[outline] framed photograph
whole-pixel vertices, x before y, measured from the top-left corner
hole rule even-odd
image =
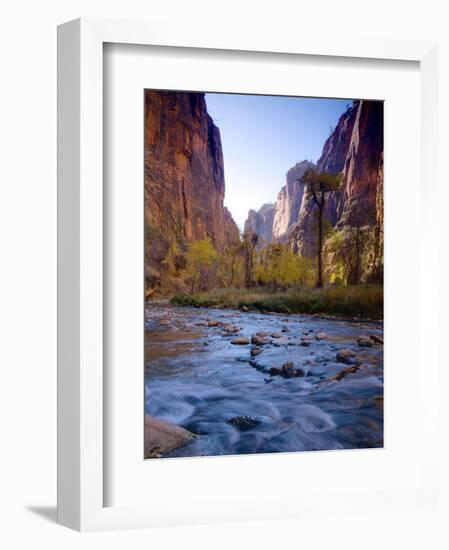
[[[382,509],[434,507],[438,496],[437,328],[423,320],[437,318],[437,222],[430,206],[437,195],[437,51],[434,42],[316,40],[307,34],[281,42],[255,36],[190,36],[181,28],[161,29],[154,24],[82,19],[58,27],[58,517],[61,524],[80,530],[89,530],[287,517]]]

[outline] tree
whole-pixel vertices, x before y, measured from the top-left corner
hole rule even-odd
[[[230,247],[227,252],[227,266],[229,269],[229,286],[233,287],[236,283],[239,284],[239,274],[242,270],[239,264],[244,255],[245,249],[243,243],[239,243]]]
[[[162,263],[167,270],[169,275],[176,277],[179,277],[182,273],[186,266],[186,258],[177,242],[171,244],[164,259]]]
[[[299,266],[298,257],[286,248],[288,247],[280,243],[271,243],[261,251],[259,257],[259,261],[256,267],[255,274],[257,280],[262,283],[267,284],[273,284],[276,288],[278,285],[289,286],[297,282],[300,273]]]
[[[245,265],[245,285],[248,289],[253,283],[254,252],[258,241],[258,235],[255,233],[251,233],[249,234],[244,234],[243,239],[243,245]]]
[[[366,262],[365,258],[370,234],[370,228],[357,225],[346,226],[342,229],[334,232],[332,236],[326,241],[326,249],[332,256],[332,262],[334,271],[342,270],[347,285],[357,285],[360,283]]]
[[[323,285],[323,221],[327,195],[332,191],[336,191],[340,189],[342,177],[341,174],[334,175],[327,172],[321,172],[310,167],[305,173],[301,179],[305,186],[306,192],[318,209],[318,234],[317,257],[317,281],[316,286],[320,289]]]
[[[191,292],[194,293],[197,288],[205,290],[211,277],[211,268],[218,258],[218,254],[213,245],[210,238],[205,238],[205,239],[189,243],[186,258],[186,273],[191,284]]]

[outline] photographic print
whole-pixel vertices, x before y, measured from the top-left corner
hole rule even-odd
[[[178,91],[144,90],[144,159],[145,283],[144,306],[145,352],[145,459],[373,448],[383,448],[383,177],[383,101]]]

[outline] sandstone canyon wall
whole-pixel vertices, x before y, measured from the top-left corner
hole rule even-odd
[[[316,165],[319,170],[336,174],[341,172],[343,176],[341,189],[328,195],[325,214],[328,221],[334,226],[341,228],[346,225],[355,226],[376,226],[383,218],[383,101],[365,101],[361,100],[355,102],[340,118],[334,131],[325,142],[322,154]],[[305,255],[313,255],[316,248],[315,205],[309,197],[303,195],[298,221],[291,231],[290,238],[293,247]]]
[[[331,226],[341,229],[348,226],[355,227],[371,227],[374,233],[373,270],[372,279],[377,280],[381,279],[383,236],[383,102],[356,100],[340,118],[335,128],[324,144],[321,156],[317,162],[316,169],[336,174],[343,173],[341,189],[326,196],[325,219]],[[289,243],[294,252],[298,252],[305,256],[312,256],[316,254],[317,244],[317,228],[316,207],[312,200],[304,190],[304,184],[299,180],[308,168],[315,168],[314,164],[308,161],[302,161],[291,168],[286,175],[286,182],[279,192],[273,211],[273,224],[271,230],[272,241]],[[250,211],[245,227],[255,232],[262,231],[265,236],[270,236],[270,229],[265,222],[269,221],[266,215],[262,224],[260,212]]]
[[[157,279],[161,264],[172,242],[184,243],[210,237],[218,251],[222,251],[231,245],[240,241],[239,232],[230,212],[223,206],[225,187],[223,156],[219,130],[207,112],[204,93],[170,92],[146,90],[145,95],[145,195],[146,273],[147,279]]]

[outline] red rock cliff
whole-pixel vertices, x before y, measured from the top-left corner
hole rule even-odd
[[[238,229],[231,215],[223,206],[225,186],[222,147],[219,130],[207,112],[204,93],[145,91],[145,216],[146,238],[146,272],[157,272],[170,244],[175,241],[184,242],[210,237],[218,250],[223,250],[231,244],[239,241]]]

